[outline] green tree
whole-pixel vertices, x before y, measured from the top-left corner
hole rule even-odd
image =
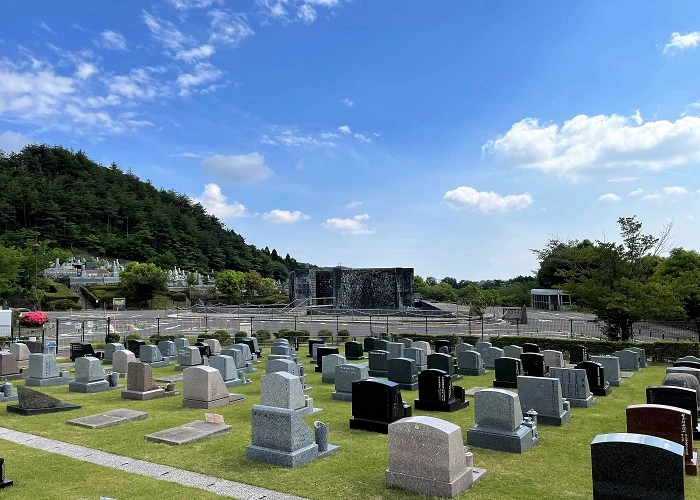
[[[277,286],[275,282],[272,278],[262,278],[259,286],[258,293],[261,296],[265,297],[273,295],[277,291]]]
[[[167,291],[167,274],[153,263],[139,263],[131,262],[126,265],[124,270],[120,274],[120,279],[119,284],[121,289],[125,296],[138,302],[144,302],[154,297],[156,293]]]
[[[667,283],[682,302],[687,316],[692,319],[700,319],[700,254],[693,250],[685,250],[681,248],[671,249],[669,256],[661,261],[655,270],[654,279],[660,283]]]
[[[262,279],[261,274],[254,270],[252,270],[245,273],[245,285],[250,297],[252,298],[262,285]]]
[[[242,292],[245,286],[245,273],[239,271],[227,270],[219,273],[215,278],[215,283],[218,290],[230,297],[235,297],[239,299],[242,297]]]

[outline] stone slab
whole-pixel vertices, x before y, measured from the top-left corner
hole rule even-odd
[[[151,442],[162,443],[170,445],[183,445],[203,439],[218,437],[231,433],[232,427],[229,425],[198,420],[187,424],[146,435],[145,439]]]
[[[164,383],[169,383],[182,382],[183,380],[183,374],[174,374],[176,375],[163,376],[158,378],[154,378],[154,381]]]
[[[478,386],[465,390],[465,395],[467,396],[474,397],[475,394],[483,390],[489,388],[487,387],[481,387]]]
[[[620,374],[621,378],[627,378],[625,379],[633,378],[631,377],[635,374],[632,372],[624,371],[620,371]]]
[[[23,408],[18,405],[8,405],[6,411],[26,416],[31,416],[52,413],[69,411],[82,408],[81,406],[68,403],[60,402],[55,407],[41,408]]]
[[[209,409],[230,404],[243,402],[245,400],[245,396],[240,394],[234,394],[230,393],[228,397],[226,397],[210,401],[206,401],[186,399],[183,398],[183,406],[187,408]]]
[[[68,420],[66,424],[74,425],[91,429],[99,429],[147,419],[149,413],[127,409],[118,409],[109,412]]]

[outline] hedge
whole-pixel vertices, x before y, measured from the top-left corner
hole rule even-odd
[[[77,309],[81,308],[78,304],[80,297],[74,293],[64,284],[55,282],[51,282],[42,299],[43,306],[48,310],[67,310],[72,308]]]

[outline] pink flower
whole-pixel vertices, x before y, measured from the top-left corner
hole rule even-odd
[[[20,317],[19,323],[23,326],[36,327],[44,326],[43,325],[48,322],[48,316],[44,313],[40,311],[33,311],[35,312],[30,312]]]

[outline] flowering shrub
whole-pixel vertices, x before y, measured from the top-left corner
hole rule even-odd
[[[22,316],[19,321],[20,325],[24,326],[35,327],[40,327],[48,322],[48,316],[44,313],[40,311],[36,311],[34,312],[30,312]]]

